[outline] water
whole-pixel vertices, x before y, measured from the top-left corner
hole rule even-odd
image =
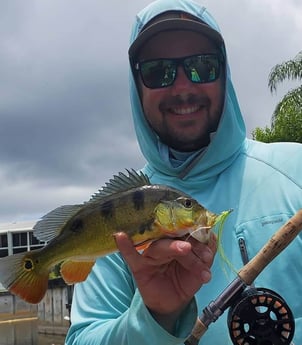
[[[64,341],[65,337],[61,335],[50,335],[42,334],[38,333],[38,321],[35,319],[29,319],[26,321],[4,322],[0,323],[0,345],[64,345]]]

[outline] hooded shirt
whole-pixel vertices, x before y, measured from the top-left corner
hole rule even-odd
[[[302,175],[301,171],[302,145],[293,143],[283,143],[265,144],[247,139],[245,126],[231,78],[225,46],[220,47],[225,54],[226,72],[224,107],[217,130],[211,136],[211,143],[199,152],[183,155],[174,152],[175,159],[171,160],[170,149],[164,145],[146,121],[133,76],[130,73],[130,91],[133,119],[138,143],[147,163],[142,170],[149,176],[152,183],[165,184],[179,189],[190,195],[212,212],[219,213],[225,210],[233,209],[224,226],[221,244],[224,254],[231,263],[232,269],[228,267],[221,255],[217,254],[212,267],[212,279],[199,290],[194,299],[179,319],[174,333],[170,334],[155,322],[143,302],[130,271],[118,253],[98,260],[87,280],[76,285],[72,307],[71,319],[72,324],[66,339],[66,345],[108,345],[174,345],[183,344],[193,328],[197,315],[229,285],[243,265],[253,258],[277,230],[302,207]],[[277,322],[284,316],[270,298],[261,306],[275,322],[276,329],[270,330],[266,327],[259,336],[273,338],[273,336],[291,337],[294,332],[293,343],[302,345],[302,300],[300,296],[302,285],[302,265],[298,254],[302,252],[302,238],[299,234],[292,243],[264,269],[254,281],[256,300],[260,303],[261,299],[260,294],[272,290],[274,297],[278,296],[289,311],[286,316],[291,316],[290,310],[295,321],[295,333],[293,327],[288,334],[282,323],[277,326]],[[220,316],[217,321],[211,324],[199,343],[210,345],[232,345],[231,337],[237,336],[238,341],[242,338],[252,344],[254,337],[248,333],[254,327],[252,323],[260,313],[250,302],[239,317],[239,329],[233,330],[232,318],[237,310],[235,305]],[[199,18],[215,30],[219,31],[218,25],[206,9],[198,4],[188,0],[159,0],[153,2],[138,14],[132,30],[131,43],[135,40],[143,26],[156,16],[167,11],[176,10],[188,13]]]

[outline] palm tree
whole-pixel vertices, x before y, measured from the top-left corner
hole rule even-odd
[[[271,128],[266,126],[264,129],[257,127],[252,133],[253,138],[259,141],[268,142],[289,141],[302,143],[302,85],[290,90],[277,105],[272,116]],[[284,62],[273,67],[269,75],[268,85],[272,94],[277,88],[277,84],[281,83],[286,80],[297,80],[302,81],[302,50],[295,58]]]
[[[295,58],[284,62],[273,67],[269,75],[268,85],[272,94],[277,88],[277,84],[281,83],[285,80],[302,80],[302,51],[295,56]],[[302,85],[289,91],[282,99],[277,105],[274,111],[272,118],[272,126],[275,122],[277,117],[284,114],[292,114],[296,112],[301,113],[302,105]]]

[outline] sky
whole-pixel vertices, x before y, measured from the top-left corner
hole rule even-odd
[[[151,0],[41,0],[10,0],[0,2],[0,224],[37,219],[54,208],[64,204],[72,204],[84,202],[115,174],[128,168],[138,169],[144,165],[144,159],[138,148],[132,123],[128,86],[128,67],[127,52],[131,26],[136,13]],[[208,9],[218,22],[226,43],[232,77],[246,123],[249,138],[254,128],[269,125],[274,108],[283,95],[292,85],[281,86],[276,94],[271,94],[267,86],[268,75],[273,66],[294,57],[301,50],[302,24],[302,2],[298,0],[227,0],[196,0]]]

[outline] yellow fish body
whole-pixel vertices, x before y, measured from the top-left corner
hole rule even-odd
[[[0,259],[0,281],[8,290],[30,303],[38,303],[46,293],[50,271],[57,265],[61,264],[61,275],[67,284],[71,284],[85,280],[97,258],[117,251],[114,235],[117,231],[127,233],[137,247],[163,237],[179,237],[192,234],[201,233],[199,239],[204,242],[208,240],[211,229],[215,224],[219,217],[207,210],[196,201],[179,190],[162,185],[151,185],[147,176],[142,173],[131,171],[128,176],[122,173],[116,176],[88,201],[80,205],[68,205],[59,207],[44,216],[34,227],[34,235],[41,241],[47,242],[46,246],[40,249],[13,255]]]

